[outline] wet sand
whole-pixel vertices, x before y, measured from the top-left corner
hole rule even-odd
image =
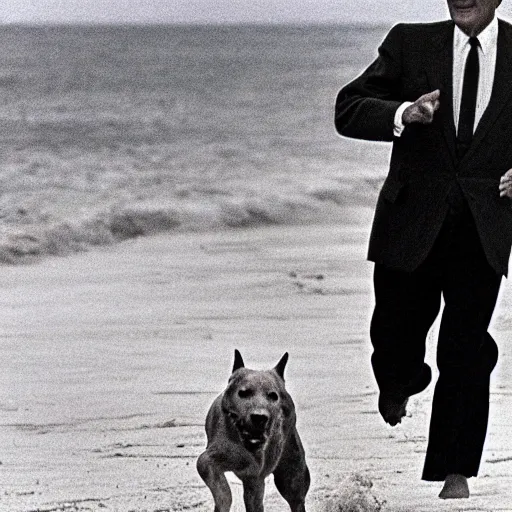
[[[433,386],[410,401],[409,416],[397,429],[386,426],[376,412],[377,394],[369,363],[368,325],[372,309],[371,264],[365,261],[369,214],[363,211],[360,224],[294,227],[269,227],[208,233],[192,233],[141,238],[112,247],[63,258],[50,258],[30,265],[1,267],[0,422],[0,511],[12,512],[77,510],[150,511],[213,511],[211,496],[196,473],[195,460],[205,446],[203,421],[210,402],[224,388],[231,369],[234,348],[240,349],[249,368],[272,367],[286,350],[290,353],[286,380],[298,409],[298,425],[306,449],[313,480],[308,502],[309,510],[322,511],[322,497],[341,486],[346,477],[358,472],[373,481],[372,493],[386,503],[383,511],[512,511],[512,347],[512,287],[507,280],[491,328],[502,353],[493,377],[489,433],[479,478],[470,480],[471,500],[445,502],[436,498],[441,485],[420,481]],[[288,508],[269,480],[265,502],[267,512],[284,512]],[[240,486],[233,477],[234,511],[242,511]],[[428,361],[434,366],[434,335],[429,337]]]

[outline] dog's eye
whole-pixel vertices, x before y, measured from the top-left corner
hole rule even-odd
[[[250,398],[252,395],[253,397],[253,391],[250,389],[242,389],[238,391],[238,396],[243,399],[246,398]]]
[[[269,392],[267,396],[268,396],[268,399],[275,402],[278,401],[279,397],[277,393],[275,392]]]

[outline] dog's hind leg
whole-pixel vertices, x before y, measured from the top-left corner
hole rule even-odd
[[[264,479],[256,478],[252,478],[243,480],[244,500],[246,512],[264,512],[263,502],[265,487],[265,483]]]
[[[213,496],[215,505],[214,512],[229,512],[232,502],[232,494],[227,480],[223,471],[220,470],[215,462],[207,451],[204,451],[199,457],[197,461],[197,469],[199,474],[210,490]]]

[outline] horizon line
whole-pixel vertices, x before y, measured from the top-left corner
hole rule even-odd
[[[371,27],[388,26],[399,21],[383,21],[351,20],[329,21],[316,20],[314,21],[170,21],[166,22],[158,21],[63,21],[41,21],[43,22],[32,21],[0,22],[0,28],[9,27],[45,28],[50,27],[144,27],[172,26],[195,27],[225,27],[248,26],[275,26],[292,27],[315,26],[366,26]]]

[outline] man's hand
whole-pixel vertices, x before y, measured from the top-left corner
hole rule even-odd
[[[512,199],[512,169],[509,169],[501,178],[499,187],[500,193],[500,197],[508,197]]]
[[[424,95],[419,98],[411,105],[404,110],[402,117],[402,122],[406,125],[412,123],[430,124],[433,120],[435,111],[439,109],[440,105],[440,90],[436,90]]]

